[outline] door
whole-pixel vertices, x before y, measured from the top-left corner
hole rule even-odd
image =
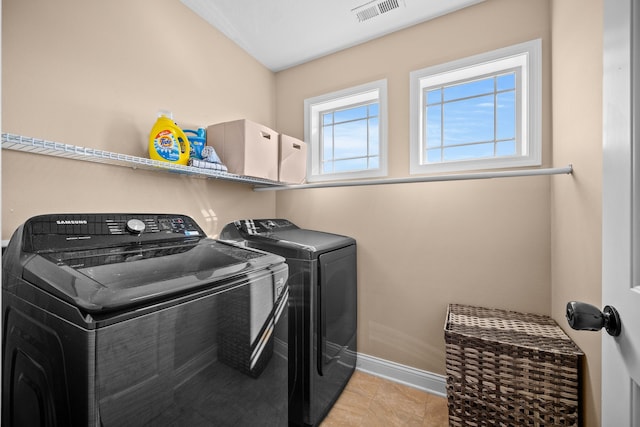
[[[621,316],[622,328],[620,336],[614,337],[604,334],[602,340],[602,426],[640,427],[640,52],[640,0],[604,0],[604,11],[603,150],[603,283],[602,304],[616,307]]]

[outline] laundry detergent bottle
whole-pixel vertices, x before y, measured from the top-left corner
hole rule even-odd
[[[151,159],[184,165],[187,165],[190,153],[189,141],[187,137],[180,127],[173,121],[171,113],[159,111],[157,120],[152,128],[149,139],[149,154]]]

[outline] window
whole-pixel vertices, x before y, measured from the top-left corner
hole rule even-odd
[[[484,54],[412,72],[410,77],[411,95],[411,149],[410,170],[412,174],[422,173],[541,165],[541,44],[539,39]]]
[[[386,161],[386,79],[305,100],[305,139],[310,142],[310,164],[307,182],[385,176],[387,172]]]

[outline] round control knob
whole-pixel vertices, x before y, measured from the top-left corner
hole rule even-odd
[[[126,227],[127,231],[133,234],[140,234],[145,230],[146,226],[144,222],[138,219],[129,219],[131,220],[127,221]]]

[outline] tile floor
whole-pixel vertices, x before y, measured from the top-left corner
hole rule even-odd
[[[330,412],[319,427],[390,427],[395,426],[410,427],[444,427],[448,426],[447,398],[437,396],[358,371],[355,371],[350,381]]]

